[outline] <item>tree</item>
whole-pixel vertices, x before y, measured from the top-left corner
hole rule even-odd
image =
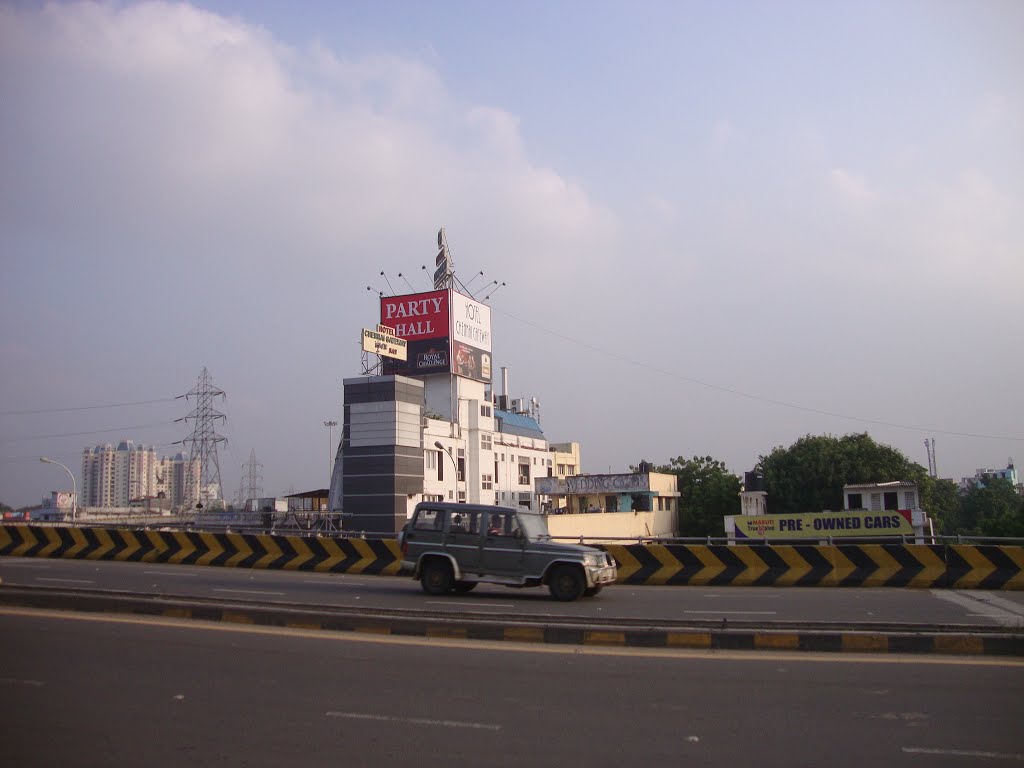
[[[970,536],[995,537],[1024,537],[1024,500],[1008,479],[1002,478],[986,478],[984,483],[979,483],[970,488],[961,498],[960,513],[956,519],[955,533]]]
[[[769,513],[797,513],[844,509],[843,488],[844,484],[883,482],[901,480],[917,482],[921,491],[922,507],[930,500],[934,485],[922,466],[909,460],[899,450],[876,442],[866,433],[837,436],[803,436],[788,448],[777,447],[758,461],[765,476]]]
[[[670,464],[657,467],[656,472],[676,475],[679,494],[679,527],[681,536],[724,536],[723,518],[728,515],[740,514],[741,508],[739,497],[741,486],[739,477],[729,472],[724,463],[709,456],[686,459],[680,456],[670,460]]]

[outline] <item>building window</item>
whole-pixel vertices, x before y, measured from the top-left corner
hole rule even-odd
[[[870,507],[872,511],[881,511],[881,493],[875,492],[871,494],[871,507]]]
[[[466,501],[466,492],[464,491],[459,491],[458,494],[458,502],[461,503],[465,503]]]
[[[916,508],[916,495],[914,491],[905,491],[905,502],[906,508],[911,509]]]
[[[850,493],[847,497],[847,509],[854,510],[863,509],[862,495],[858,493]]]
[[[520,493],[519,495],[518,504],[529,509],[531,508],[532,498],[532,494],[528,493]]]
[[[898,502],[898,492],[884,492],[884,509],[890,511],[894,511],[899,509]]]
[[[530,485],[530,466],[529,457],[519,457],[518,472],[520,485]]]
[[[557,467],[557,471],[559,475],[564,475],[565,473],[566,465],[564,464],[558,464]]]
[[[481,478],[482,483],[481,486],[483,490],[493,490],[493,476],[489,474],[483,474]]]
[[[480,415],[484,417],[488,417],[492,416],[492,411],[491,406],[485,405],[481,405],[480,410]]]
[[[492,439],[492,435],[487,433],[481,433],[481,449],[490,451],[493,447]]]
[[[576,472],[575,471],[575,465],[567,464],[566,467],[566,476],[575,476]]]
[[[425,451],[425,469],[430,470],[436,470],[439,457],[436,451],[432,450]]]

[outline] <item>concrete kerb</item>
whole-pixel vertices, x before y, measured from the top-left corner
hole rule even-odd
[[[1024,633],[997,633],[945,632],[926,629],[894,632],[833,629],[709,628],[705,626],[663,628],[590,624],[579,618],[559,622],[503,621],[500,617],[484,618],[402,617],[379,612],[344,609],[315,610],[273,605],[259,605],[119,593],[93,593],[73,590],[1,587],[0,605],[35,609],[148,616],[275,627],[290,627],[333,632],[348,632],[400,636],[633,648],[681,648],[710,650],[834,652],[876,654],[929,654],[1024,657]]]

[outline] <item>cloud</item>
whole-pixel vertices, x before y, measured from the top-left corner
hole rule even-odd
[[[829,176],[832,188],[843,201],[856,205],[862,205],[870,202],[875,198],[865,177],[842,168],[833,168]]]
[[[459,103],[424,62],[387,55],[347,58],[318,44],[302,50],[282,46],[264,30],[186,5],[145,3],[124,8],[94,4],[51,5],[37,12],[2,10],[4,119],[2,196],[39,229],[60,229],[83,250],[119,251],[118,244],[142,247],[158,233],[189,242],[184,252],[241,268],[253,254],[290,244],[290,260],[316,260],[321,253],[380,242],[413,235],[427,245],[440,219],[447,221],[455,240],[472,232],[473,210],[501,207],[511,232],[546,231],[565,245],[591,228],[604,231],[609,217],[577,186],[554,170],[530,162],[516,116],[490,106]],[[18,220],[3,223],[26,234]],[[451,211],[467,220],[454,222]]]

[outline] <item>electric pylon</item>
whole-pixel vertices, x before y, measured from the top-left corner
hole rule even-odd
[[[257,462],[254,449],[252,449],[248,463],[242,466],[243,474],[243,504],[250,499],[257,499],[263,496],[262,480],[263,480],[261,472],[263,465]]]
[[[223,504],[223,494],[216,443],[226,442],[226,438],[216,433],[216,421],[221,420],[226,421],[226,416],[213,408],[214,397],[225,398],[226,393],[213,385],[212,378],[204,366],[194,388],[180,398],[195,400],[195,407],[190,414],[176,421],[194,422],[193,434],[180,443],[190,446],[185,485],[185,503],[199,509],[205,509],[217,504]]]

